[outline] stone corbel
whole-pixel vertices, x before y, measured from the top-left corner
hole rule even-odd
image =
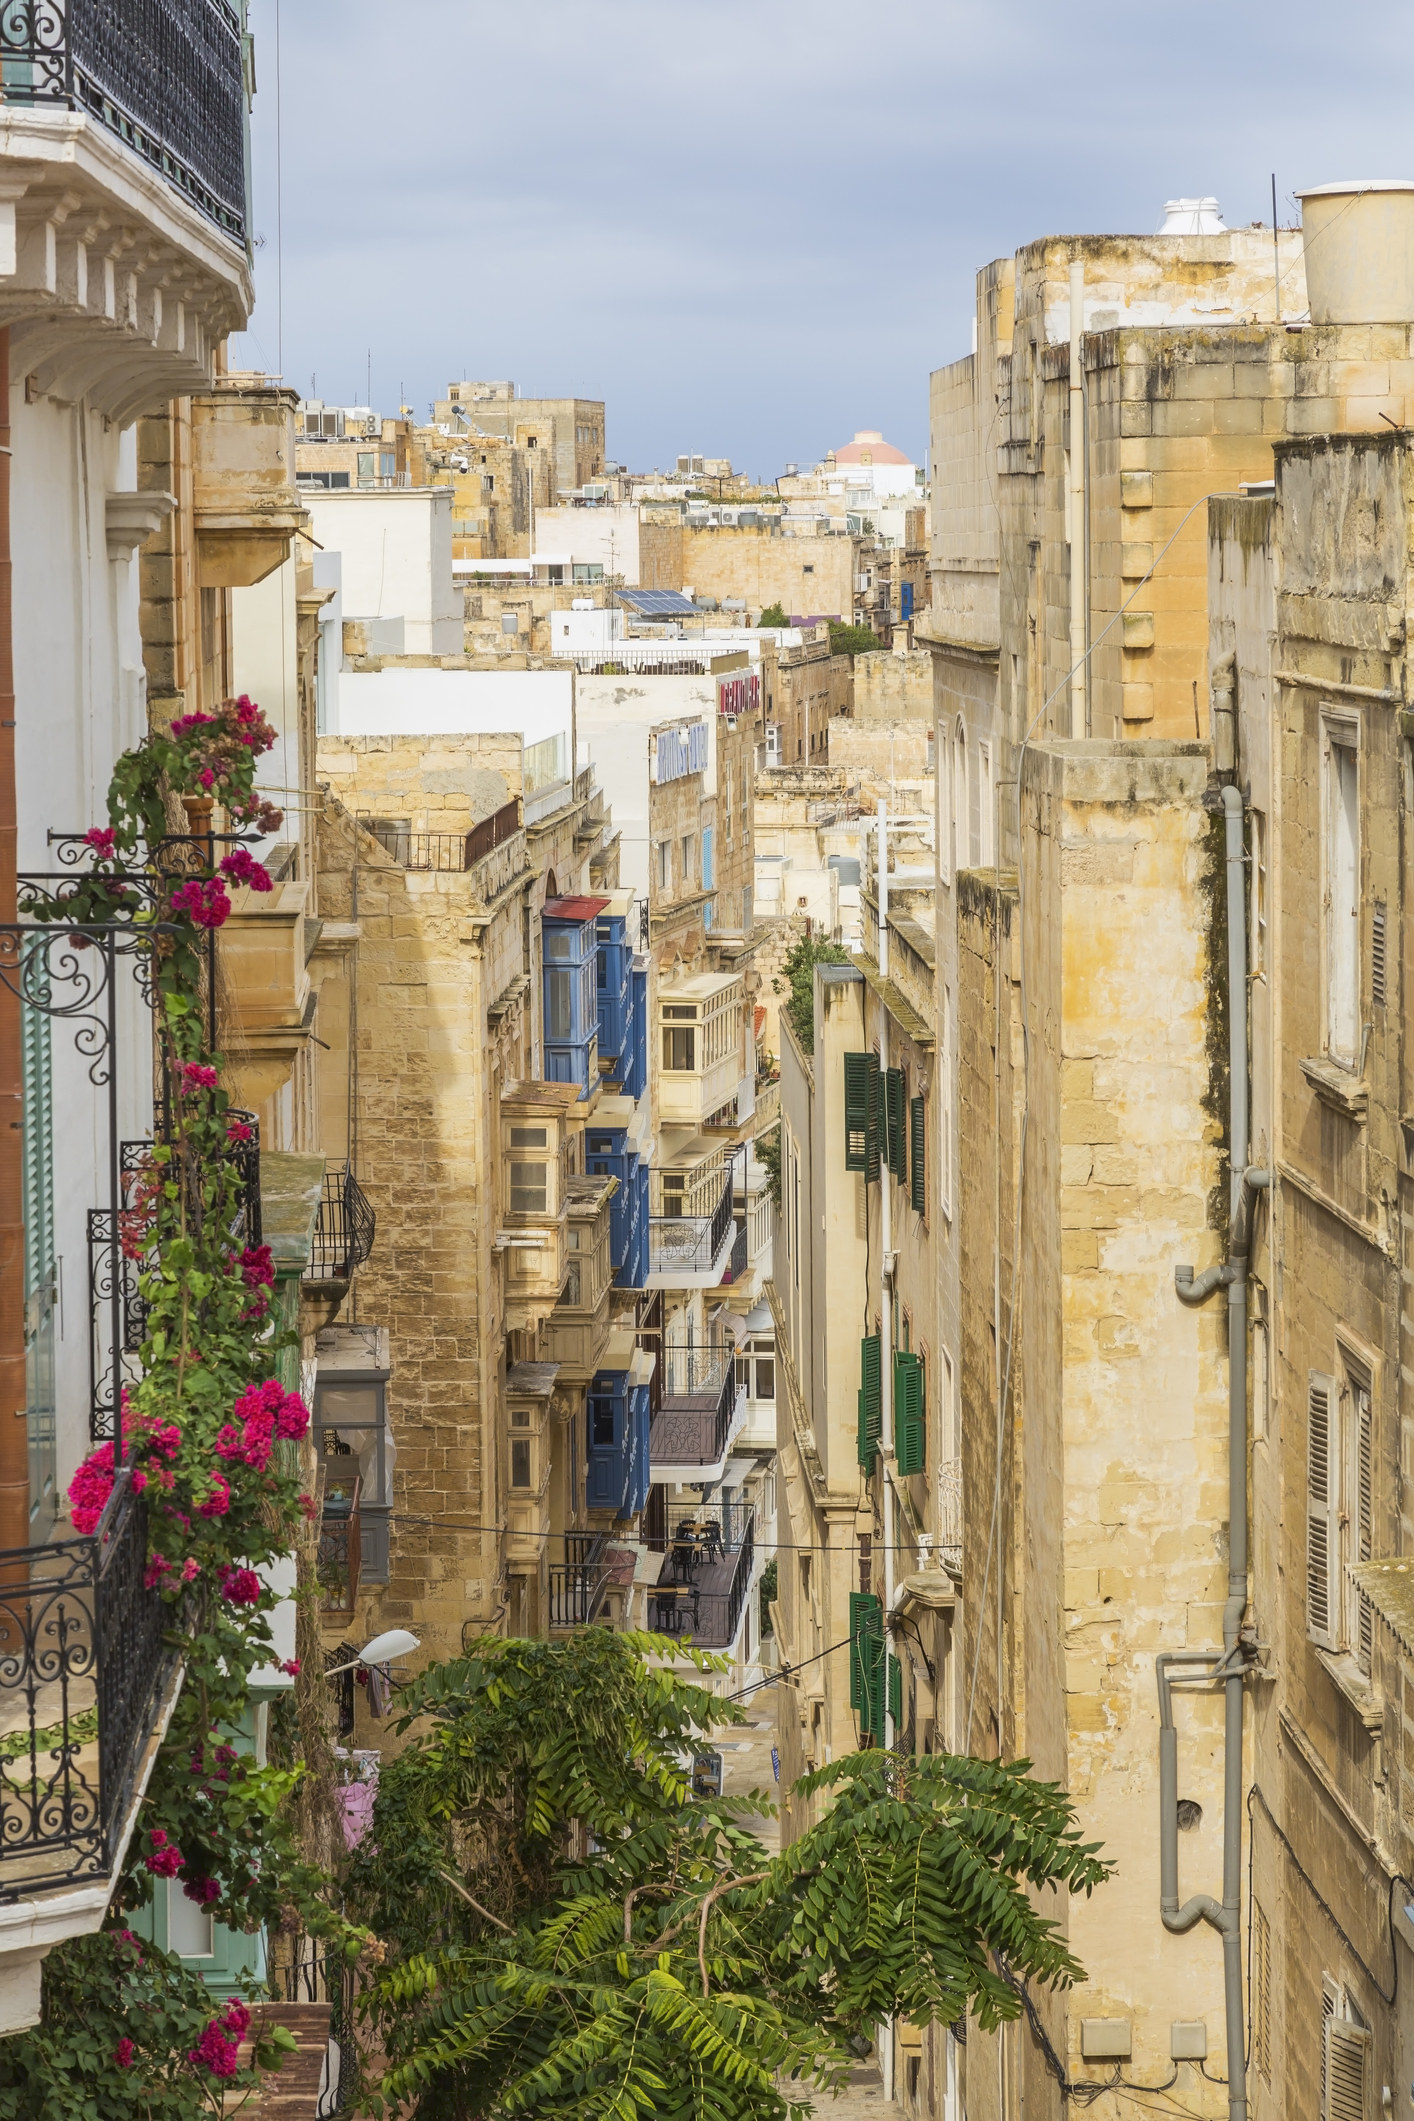
[[[127,491],[109,493],[106,498],[106,540],[110,560],[127,561],[161,526],[176,507],[175,498],[167,492]]]

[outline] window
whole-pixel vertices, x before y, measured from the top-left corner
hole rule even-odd
[[[814,571],[814,567],[813,563],[804,563],[802,571],[804,575],[813,575]]]
[[[548,1211],[548,1168],[546,1164],[513,1161],[510,1166],[511,1180],[511,1212],[545,1215]]]
[[[391,479],[396,477],[397,466],[395,452],[380,452],[379,461],[380,478]]]
[[[755,1359],[755,1396],[758,1400],[775,1401],[775,1360],[773,1352],[771,1355],[757,1355]]]
[[[696,1033],[694,1029],[669,1027],[663,1030],[663,1068],[672,1072],[695,1072]]]
[[[714,884],[713,867],[713,836],[711,828],[704,828],[702,835],[702,866],[701,881],[703,890],[711,890]]]
[[[951,825],[954,871],[967,867],[968,770],[966,728],[960,717],[954,730],[951,799]]]
[[[532,1485],[531,1462],[531,1443],[529,1439],[516,1438],[511,1441],[510,1451],[511,1467],[511,1488],[518,1490],[528,1490]]]
[[[1326,1977],[1322,1981],[1322,2121],[1368,2121],[1371,2107],[1373,2060],[1371,2032],[1348,1990]]]
[[[502,633],[508,635],[515,635],[518,631],[518,615],[514,612],[502,611],[500,622]]]
[[[574,974],[573,970],[547,968],[545,975],[545,1035],[548,1040],[567,1041],[573,1037],[573,1021],[572,1002]]]
[[[977,783],[977,799],[978,817],[975,839],[978,861],[983,868],[994,866],[994,826],[992,762],[992,746],[988,741],[979,744]]]
[[[671,849],[669,841],[664,840],[657,843],[656,851],[657,861],[657,888],[660,893],[666,894],[670,886],[670,871]]]
[[[357,473],[360,486],[373,483],[375,476],[375,452],[357,452]]]
[[[510,1132],[511,1148],[548,1148],[549,1137],[547,1128],[516,1125],[512,1125]]]
[[[696,880],[697,864],[697,834],[684,834],[681,841],[681,855],[682,881],[684,890],[690,889]]]
[[[1271,2037],[1272,1946],[1269,1921],[1262,1905],[1254,1900],[1252,1910],[1252,1960],[1251,2041],[1253,2065],[1265,2082],[1271,2083]]]
[[[1323,719],[1323,781],[1326,1037],[1328,1057],[1351,1069],[1357,1064],[1360,1048],[1358,954],[1360,874],[1359,789],[1357,731],[1355,723],[1328,717]]]
[[[1373,1549],[1373,1500],[1374,1454],[1372,1382],[1367,1371],[1348,1361],[1340,1378],[1312,1371],[1308,1380],[1308,1489],[1307,1578],[1308,1629],[1312,1639],[1331,1651],[1352,1653],[1363,1670],[1369,1671],[1372,1642],[1372,1608],[1350,1574],[1351,1565],[1370,1559]]]
[[[1251,976],[1258,977],[1264,975],[1267,968],[1267,866],[1266,862],[1267,822],[1264,812],[1254,808],[1251,813],[1251,870],[1249,954]]]

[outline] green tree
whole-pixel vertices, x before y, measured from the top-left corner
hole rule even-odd
[[[847,963],[851,961],[849,952],[841,946],[807,934],[798,939],[784,958],[780,977],[773,980],[773,992],[789,995],[782,1008],[805,1054],[812,1055],[814,1050],[814,968],[817,963]]]
[[[828,626],[830,649],[833,655],[847,654],[852,656],[877,650],[883,645],[869,626],[851,624],[830,620]]]
[[[1109,1869],[1079,1838],[1065,1793],[1031,1778],[1027,1764],[865,1751],[840,1758],[799,1785],[830,1799],[823,1819],[780,1855],[769,1856],[750,1823],[772,1807],[762,1797],[693,1800],[685,1761],[714,1727],[741,1722],[743,1711],[654,1661],[689,1654],[703,1678],[725,1662],[658,1638],[589,1628],[558,1642],[482,1639],[473,1655],[427,1672],[405,1695],[404,1749],[385,1765],[371,1830],[349,1877],[350,1899],[388,1946],[384,1973],[365,1999],[368,2040],[388,2057],[385,2074],[364,2094],[367,2111],[434,2121],[778,2121],[809,2112],[810,2093],[837,2085],[884,2015],[951,2022],[968,2011],[987,2029],[1020,2013],[1019,1982],[1066,1986],[1084,1977],[1055,1923],[1031,1904],[1047,1888],[1090,1892]]]
[[[756,624],[758,628],[789,627],[790,621],[781,603],[777,600],[760,611]]]

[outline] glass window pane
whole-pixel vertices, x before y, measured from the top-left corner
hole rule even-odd
[[[512,1162],[511,1167],[511,1207],[514,1212],[543,1214],[547,1212],[548,1166],[543,1164]]]
[[[531,1445],[529,1439],[516,1439],[511,1442],[511,1485],[513,1489],[528,1489],[531,1485]]]
[[[567,1040],[573,1036],[572,1027],[571,973],[567,970],[548,970],[545,977],[546,1001],[546,1037],[553,1040]]]

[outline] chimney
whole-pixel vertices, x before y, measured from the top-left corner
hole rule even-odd
[[[1414,323],[1414,180],[1370,180],[1329,184],[1301,191],[1304,261],[1310,320],[1313,324]]]

